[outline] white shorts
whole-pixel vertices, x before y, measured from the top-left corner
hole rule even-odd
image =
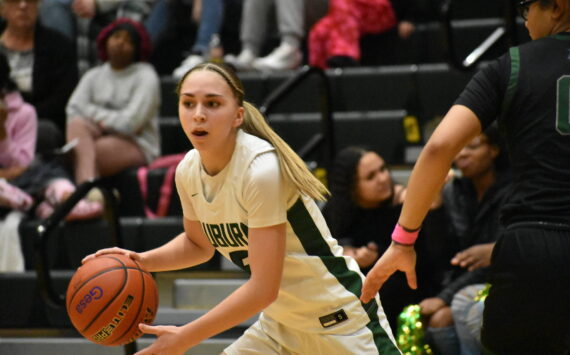
[[[282,325],[271,318],[262,313],[258,321],[245,331],[243,335],[223,351],[227,355],[269,355],[273,354],[284,355],[309,355],[351,354],[355,355],[402,354],[395,345],[393,337],[389,328],[382,327],[386,331],[381,339],[375,339],[372,329],[364,327],[350,334],[330,334],[308,333]]]

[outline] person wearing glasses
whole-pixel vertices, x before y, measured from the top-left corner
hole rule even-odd
[[[570,0],[528,0],[520,3],[521,13],[533,41],[510,49],[507,53],[480,70],[472,79],[435,131],[424,148],[411,175],[401,215],[392,235],[392,244],[368,274],[363,289],[361,300],[365,302],[375,295],[387,277],[397,270],[405,271],[410,287],[416,288],[414,242],[432,201],[442,185],[454,157],[471,140],[496,120],[505,136],[513,174],[513,188],[502,209],[501,218],[504,228],[493,251],[490,274],[491,288],[486,300],[481,334],[484,347],[490,352],[500,354],[567,354],[570,350],[570,262],[570,148]]]

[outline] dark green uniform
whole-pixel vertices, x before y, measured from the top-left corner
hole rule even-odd
[[[566,354],[570,352],[570,32],[533,41],[512,49],[505,55],[493,62],[476,74],[456,103],[470,108],[477,116],[484,128],[497,119],[506,140],[513,171],[513,190],[503,209],[502,220],[506,227],[494,250],[491,281],[493,286],[485,305],[482,340],[488,349],[501,354]]]

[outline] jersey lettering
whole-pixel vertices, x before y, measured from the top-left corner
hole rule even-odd
[[[248,227],[245,224],[231,223],[213,224],[201,223],[204,232],[214,247],[243,247],[248,245],[247,236]]]
[[[556,124],[556,129],[560,135],[570,135],[570,76],[564,75],[558,79],[557,84],[557,101]]]

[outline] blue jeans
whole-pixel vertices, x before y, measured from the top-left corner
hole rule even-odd
[[[459,355],[459,344],[457,335],[454,326],[452,326],[437,328],[428,327],[426,330],[425,335],[427,343],[431,346],[435,354],[442,355]]]
[[[468,285],[456,293],[452,301],[451,306],[453,316],[456,330],[460,343],[461,355],[477,355],[481,354],[482,349],[480,340],[480,336],[484,305],[483,301],[475,301],[475,298],[478,294],[485,286],[484,284]]]
[[[75,43],[76,39],[76,19],[74,14],[71,9],[71,4],[72,0],[43,0],[41,4],[40,12],[39,14],[40,22],[46,27],[56,31],[62,34],[71,41]]]
[[[171,14],[170,7],[167,0],[157,0],[144,24],[149,34],[153,46],[156,46],[162,35],[167,29]]]
[[[214,34],[220,34],[224,13],[224,0],[208,0],[206,1],[202,1],[202,10],[196,40],[192,48],[192,52],[204,54],[208,53],[210,42]]]

